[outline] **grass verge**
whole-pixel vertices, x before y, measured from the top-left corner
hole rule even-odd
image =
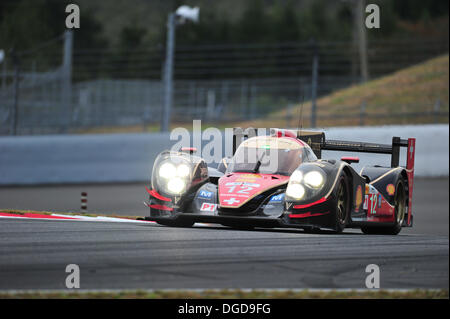
[[[448,290],[429,290],[425,289],[409,290],[344,290],[281,290],[240,290],[228,289],[226,290],[204,290],[200,291],[178,290],[164,290],[146,291],[142,290],[130,291],[125,291],[60,292],[26,292],[0,293],[0,299],[449,299]]]

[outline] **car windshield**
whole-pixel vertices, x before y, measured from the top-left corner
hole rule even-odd
[[[242,142],[236,151],[231,164],[228,168],[227,172],[247,172],[269,174],[290,175],[303,161],[303,147],[296,141],[285,138],[269,137],[265,136],[263,137],[254,137]]]

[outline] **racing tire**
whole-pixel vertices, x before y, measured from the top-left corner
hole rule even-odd
[[[402,225],[406,215],[407,205],[407,198],[404,180],[401,178],[397,181],[394,198],[395,214],[395,221],[392,226],[372,227],[362,227],[361,229],[364,234],[387,235],[395,235],[399,234],[402,228]]]
[[[336,199],[335,222],[335,226],[334,233],[340,233],[344,230],[347,223],[349,217],[351,196],[350,195],[350,190],[347,175],[344,173],[342,173],[338,180],[336,191]]]

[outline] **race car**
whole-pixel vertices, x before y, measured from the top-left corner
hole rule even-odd
[[[187,147],[176,151],[165,151],[159,154],[154,163],[151,180],[151,188],[146,188],[149,195],[149,202],[144,202],[150,209],[150,215],[146,219],[168,226],[189,227],[196,223],[214,223],[238,229],[251,229],[255,227],[280,227],[299,228],[311,233],[327,229],[338,234],[346,228],[360,228],[364,234],[398,234],[402,227],[413,227],[412,201],[414,170],[415,139],[392,137],[392,145],[332,140],[326,140],[324,132],[310,131],[295,131],[271,128],[269,134],[258,136],[254,130],[233,129],[233,157],[224,158],[217,168],[208,167],[202,158],[195,155],[196,149]],[[322,150],[373,153],[391,155],[391,167],[365,166],[358,172],[351,166],[360,160],[354,156],[337,159],[321,159]],[[406,166],[399,165],[401,147],[407,148]]]

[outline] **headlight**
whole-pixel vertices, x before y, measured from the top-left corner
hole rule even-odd
[[[286,193],[288,196],[293,198],[299,200],[303,198],[305,194],[305,189],[302,185],[298,184],[289,184],[287,188]]]
[[[324,183],[324,178],[322,174],[320,172],[316,171],[311,171],[304,175],[304,183],[309,186],[313,188],[317,188],[321,187]]]
[[[189,176],[190,172],[190,167],[188,165],[184,164],[181,164],[177,167],[176,172],[177,176],[182,177],[184,178]]]
[[[185,163],[177,163],[166,161],[157,168],[157,174],[159,181],[159,185],[168,192],[174,195],[181,195],[186,189],[188,185],[191,169],[189,165]]]
[[[186,182],[182,179],[177,177],[174,177],[168,181],[167,186],[168,191],[174,194],[179,194],[183,192],[186,186]]]
[[[174,177],[177,171],[176,167],[173,164],[169,163],[165,163],[161,165],[158,172],[160,177],[168,179]]]
[[[290,178],[290,181],[294,182],[299,183],[303,180],[303,173],[301,171],[295,170],[297,171],[294,171]]]

